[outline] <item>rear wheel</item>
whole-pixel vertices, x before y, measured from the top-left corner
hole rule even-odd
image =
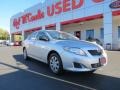
[[[27,60],[28,59],[27,50],[25,48],[23,51],[23,56],[24,60]]]
[[[59,55],[55,53],[52,53],[49,58],[49,63],[50,69],[51,69],[53,73],[58,74],[62,73],[63,71],[63,67],[61,59]]]

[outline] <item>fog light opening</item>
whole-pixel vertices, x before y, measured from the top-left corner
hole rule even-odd
[[[74,68],[88,68],[86,66],[80,63],[74,62],[73,65],[74,63]]]

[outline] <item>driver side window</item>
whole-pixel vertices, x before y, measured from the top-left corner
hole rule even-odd
[[[44,41],[48,41],[49,39],[47,35],[43,32],[39,32],[37,36],[37,40]]]

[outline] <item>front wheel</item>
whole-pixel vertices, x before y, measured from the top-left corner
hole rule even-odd
[[[63,67],[61,59],[59,55],[55,53],[52,53],[49,58],[49,63],[50,69],[51,69],[53,73],[58,74],[62,73],[63,71]]]

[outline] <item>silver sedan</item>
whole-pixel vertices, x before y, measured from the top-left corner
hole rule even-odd
[[[43,30],[32,33],[24,42],[23,45],[23,51],[24,59],[27,60],[29,56],[35,59],[48,64],[53,73],[58,74],[62,73],[64,69],[65,70],[76,72],[93,72],[97,70],[99,68],[106,65],[107,63],[107,55],[105,51],[100,45],[92,43],[85,41],[80,40],[72,35],[64,32],[52,30]]]

